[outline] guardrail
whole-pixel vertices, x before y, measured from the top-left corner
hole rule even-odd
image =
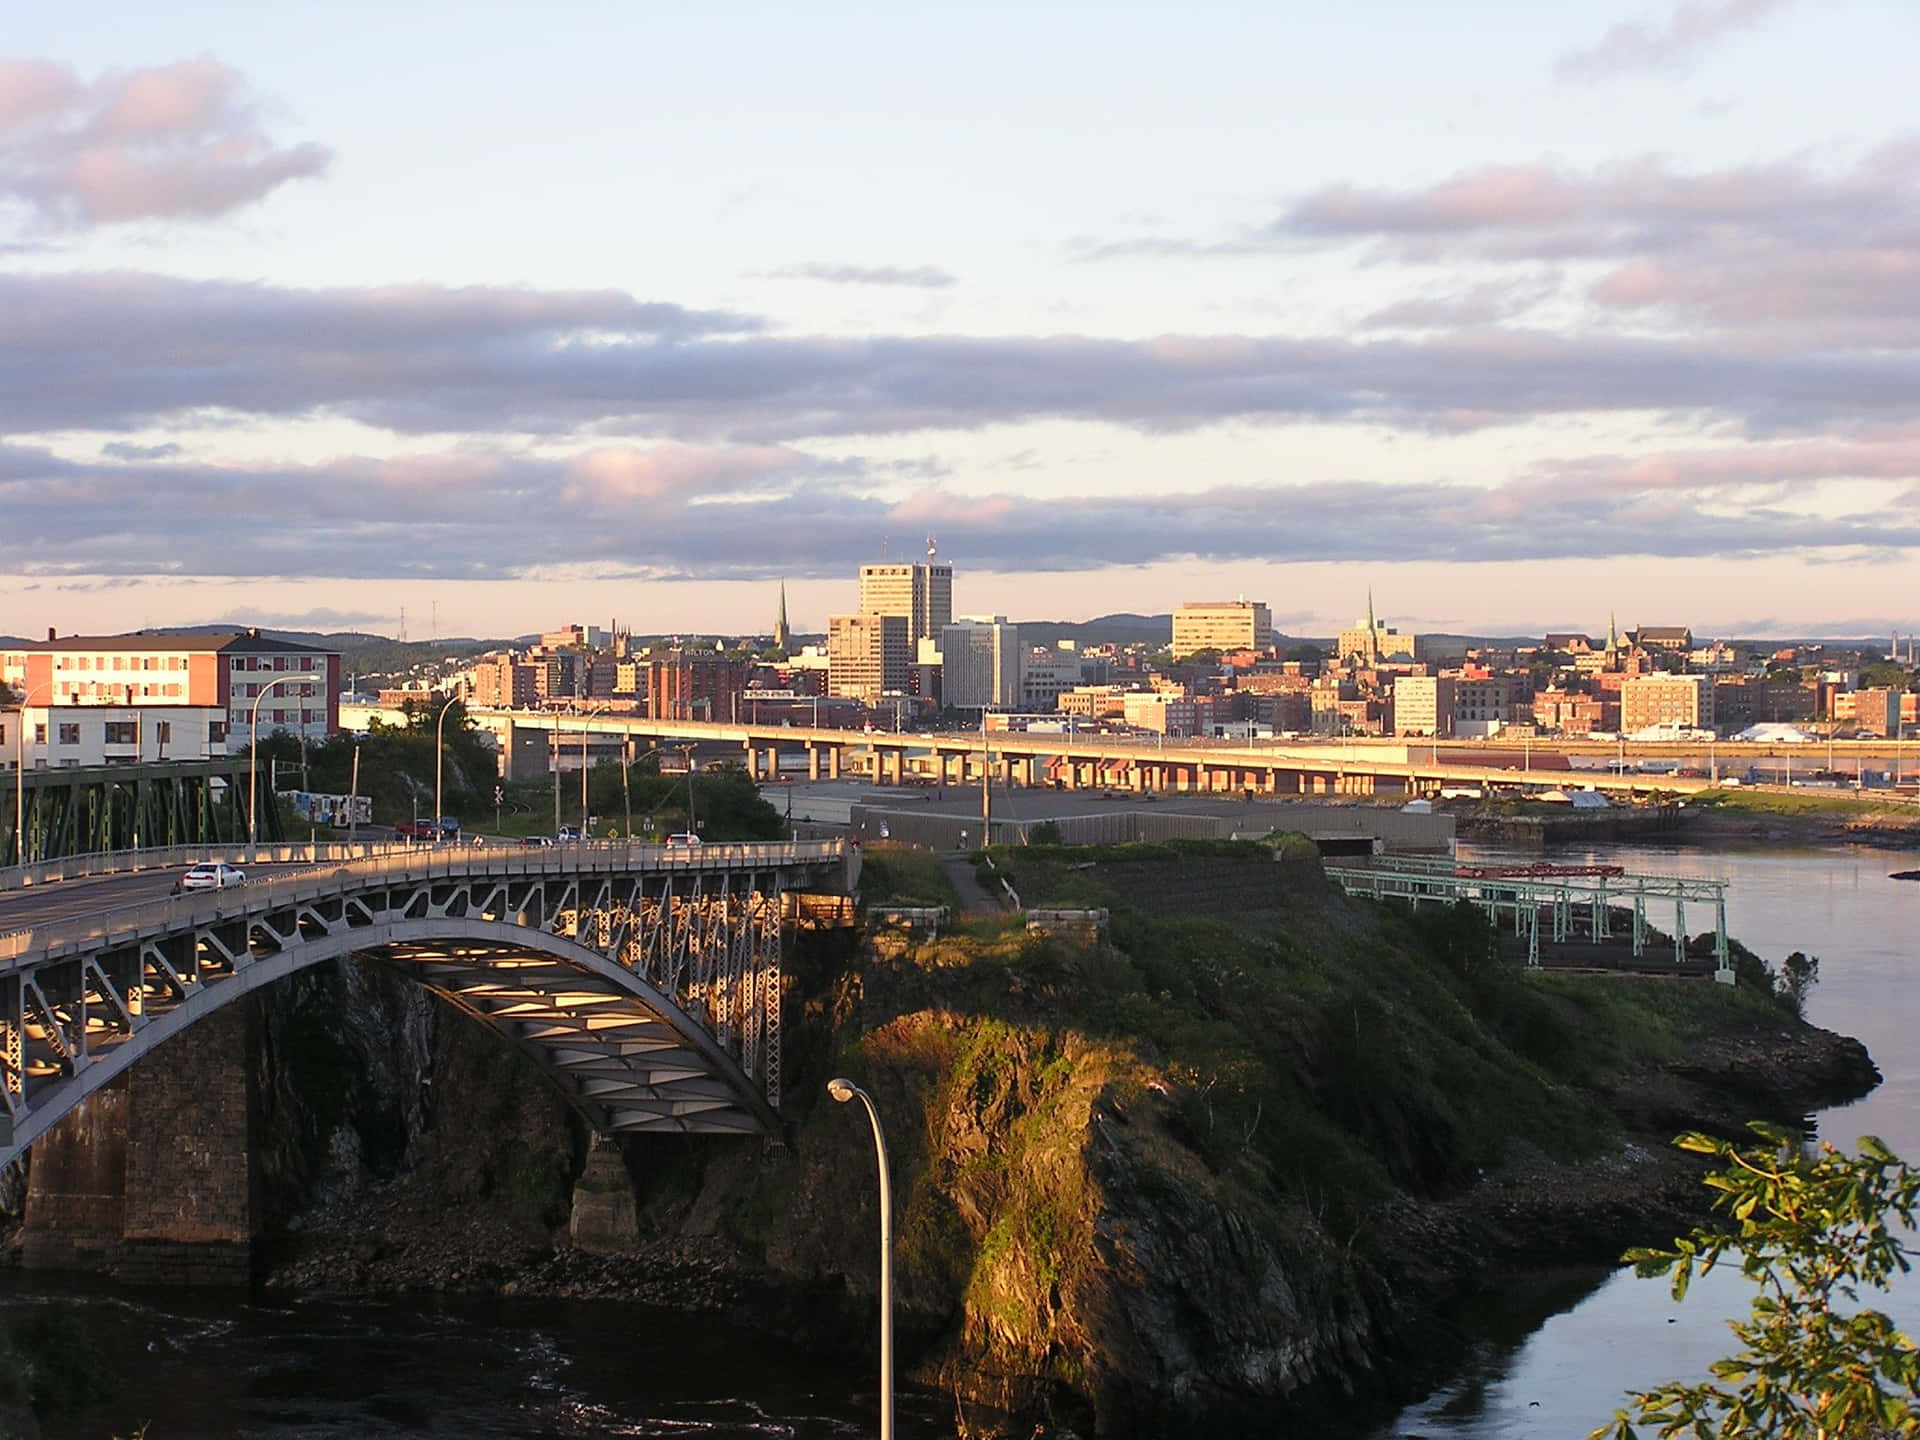
[[[245,842],[222,844],[158,847],[122,851],[79,854],[0,869],[0,893],[58,881],[155,869],[178,868],[220,860],[242,863],[318,863],[357,858],[415,847],[388,842],[276,842],[249,847]]]
[[[657,873],[687,873],[846,861],[848,849],[844,841],[714,844],[682,848],[600,841],[530,849],[459,846],[389,847],[386,853],[264,878],[239,889],[195,892],[54,920],[0,934],[0,967],[26,953],[90,946],[101,941],[134,940],[147,933],[168,933],[184,924],[250,915],[326,896],[349,893],[383,881],[406,883],[437,878],[470,879],[499,874],[622,873],[638,868]]]

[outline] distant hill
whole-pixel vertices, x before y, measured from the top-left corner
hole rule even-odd
[[[1083,646],[1144,644],[1156,647],[1165,647],[1171,639],[1171,614],[1145,615],[1124,612],[1106,615],[1084,622],[1040,620],[1022,620],[1017,622],[1023,644],[1050,644],[1066,639]]]

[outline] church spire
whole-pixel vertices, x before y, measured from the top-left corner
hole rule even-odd
[[[773,639],[775,649],[783,655],[789,654],[791,637],[790,633],[784,584],[782,579],[779,589],[779,601]]]

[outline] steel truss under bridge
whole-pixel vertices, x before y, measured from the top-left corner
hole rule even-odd
[[[1726,925],[1724,880],[1636,874],[1609,865],[1469,865],[1446,861],[1377,857],[1353,864],[1328,861],[1327,872],[1348,894],[1421,903],[1466,901],[1480,907],[1497,926],[1507,919],[1515,934],[1527,938],[1529,966],[1539,966],[1543,933],[1555,944],[1583,942],[1599,945],[1628,939],[1634,957],[1645,956],[1650,935],[1648,908],[1671,906],[1673,959],[1678,963],[1686,960],[1688,905],[1713,907],[1716,978],[1731,984],[1732,972]],[[1626,933],[1616,936],[1617,907],[1630,912]]]
[[[583,846],[536,852],[430,851],[297,872],[234,890],[198,893],[0,936],[0,1167],[9,1162],[81,1100],[212,1010],[301,969],[350,954],[382,962],[419,981],[529,1054],[597,1131],[625,1132],[776,1133],[780,1099],[783,908],[789,892],[845,890],[850,880],[845,849],[837,842],[708,846],[671,853],[652,846]]]
[[[29,769],[24,775],[24,796],[15,793],[19,778],[10,771],[0,776],[0,868],[79,854],[153,847],[229,843],[247,838],[247,760],[245,755],[214,760],[162,762],[80,768]],[[282,839],[279,814],[265,773],[260,778],[260,840],[274,843]],[[15,832],[16,802],[23,802],[25,847]]]

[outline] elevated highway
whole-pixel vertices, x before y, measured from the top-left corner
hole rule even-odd
[[[573,845],[534,850],[464,847],[377,850],[351,858],[277,858],[255,868],[245,888],[170,895],[177,870],[148,855],[75,860],[66,875],[0,875],[0,1159],[3,1167],[85,1099],[170,1038],[244,995],[300,970],[350,953],[374,959],[417,981],[529,1054],[598,1131],[772,1132],[779,1104],[782,925],[798,896],[852,892],[859,852],[837,840],[670,849],[630,844]]]
[[[628,756],[689,745],[736,750],[755,779],[772,779],[803,762],[810,780],[861,774],[880,784],[977,784],[984,769],[999,783],[1021,786],[1056,784],[1067,789],[1113,788],[1140,793],[1254,793],[1270,795],[1422,795],[1455,785],[1532,791],[1577,784],[1624,795],[1656,791],[1684,795],[1711,787],[1705,778],[1546,767],[1547,746],[1525,755],[1511,745],[1487,760],[1445,745],[1349,741],[1257,743],[1058,733],[979,731],[920,733],[662,720],[631,716],[475,709],[473,719],[498,737],[511,773],[531,769],[544,777],[555,755],[563,767],[597,740]]]

